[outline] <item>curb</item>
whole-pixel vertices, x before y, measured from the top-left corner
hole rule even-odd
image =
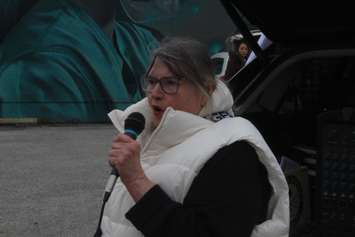
[[[0,118],[0,125],[27,125],[25,124],[32,125],[37,124],[39,123],[39,119],[37,118]]]

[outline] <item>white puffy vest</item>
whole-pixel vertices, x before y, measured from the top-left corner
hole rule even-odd
[[[254,126],[244,118],[226,118],[216,123],[195,115],[167,108],[159,125],[155,130],[151,129],[151,114],[146,98],[138,103],[128,108],[124,111],[114,110],[108,115],[117,129],[122,132],[125,118],[132,112],[140,112],[146,117],[146,128],[138,138],[141,145],[141,162],[147,177],[160,186],[169,196],[172,200],[182,203],[191,185],[193,180],[207,161],[221,148],[239,140],[244,140],[253,146],[261,162],[266,168],[273,193],[268,206],[268,219],[254,228],[251,237],[288,237],[289,225],[289,206],[288,185],[277,161],[262,137]],[[125,218],[125,214],[135,203],[119,178],[105,208],[101,226],[103,237],[137,237],[144,236]],[[217,88],[209,102],[209,112],[216,112],[230,109],[233,103],[231,96],[228,90],[223,84],[219,83]],[[232,154],[237,160],[239,154]]]

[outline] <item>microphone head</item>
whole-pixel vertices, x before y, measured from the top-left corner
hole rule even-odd
[[[124,128],[126,130],[130,130],[135,132],[137,136],[142,132],[145,126],[145,119],[143,115],[141,113],[137,112],[132,112],[134,113],[129,114],[125,121]]]

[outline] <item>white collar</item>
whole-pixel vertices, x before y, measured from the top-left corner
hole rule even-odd
[[[108,115],[116,128],[117,128],[119,132],[124,132],[124,120],[133,112],[138,112],[142,113],[146,120],[144,130],[138,139],[142,146],[142,152],[151,151],[158,152],[180,143],[188,137],[209,126],[214,123],[202,117],[210,118],[208,117],[213,113],[222,111],[231,110],[233,103],[233,98],[225,84],[218,80],[217,86],[207,103],[198,116],[190,113],[175,110],[170,107],[166,109],[160,123],[157,128],[153,129],[152,124],[152,115],[150,107],[149,108],[147,97],[137,103],[130,106],[125,111],[117,110],[111,111]]]

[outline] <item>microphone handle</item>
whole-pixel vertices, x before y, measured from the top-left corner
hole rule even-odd
[[[113,167],[111,171],[111,173],[106,184],[105,191],[105,198],[107,195],[107,200],[110,195],[119,176],[118,170]],[[133,130],[129,129],[125,129],[125,130],[124,134],[135,140],[137,137],[137,133]]]
[[[112,168],[111,173],[107,181],[105,188],[105,194],[108,193],[110,194],[112,191],[119,175],[116,169],[114,168]]]
[[[104,196],[102,206],[101,208],[99,221],[94,237],[101,237],[102,235],[101,224],[104,210],[106,202],[107,202],[112,192],[119,175],[118,171],[113,167],[111,171],[111,173],[106,184]],[[137,134],[134,130],[126,129],[124,134],[130,137],[135,140],[137,138]]]

